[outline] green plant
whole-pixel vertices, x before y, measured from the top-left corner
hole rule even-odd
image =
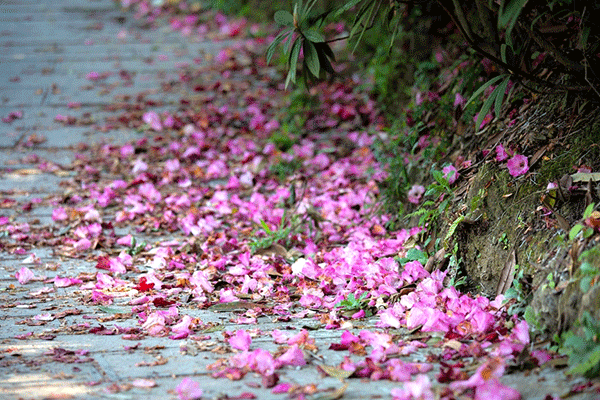
[[[294,229],[294,226],[286,221],[286,216],[285,212],[280,225],[277,230],[272,230],[265,221],[261,220],[260,224],[266,235],[266,237],[262,238],[254,238],[250,243],[250,248],[253,253],[259,250],[267,248],[276,243],[280,241],[289,241],[291,235]]]
[[[584,293],[590,290],[594,283],[598,280],[598,276],[600,276],[600,270],[598,266],[588,261],[584,261],[581,265],[577,272],[577,276],[580,284],[580,288]]]
[[[296,83],[297,67],[301,49],[303,54],[303,67],[302,71],[308,81],[309,74],[318,78],[322,69],[333,74],[333,69],[329,60],[335,58],[333,53],[319,29],[328,13],[315,16],[312,12],[317,0],[309,0],[305,3],[300,0],[294,6],[293,13],[283,10],[277,11],[274,16],[275,21],[284,27],[283,31],[278,34],[267,50],[267,63],[269,63],[274,54],[276,47],[282,43],[285,47],[285,52],[288,56],[287,66],[289,70],[285,82],[286,89],[290,83]]]
[[[415,216],[419,216],[419,225],[424,226],[427,224],[435,223],[440,216],[444,215],[448,208],[453,195],[453,191],[444,175],[441,171],[432,170],[432,176],[435,180],[430,184],[428,186],[424,194],[425,197],[432,197],[436,200],[428,200],[422,203],[418,210],[406,216],[409,218]],[[457,219],[455,228],[461,221]]]
[[[569,357],[569,368],[568,373],[573,374],[583,375],[588,378],[597,377],[600,373],[600,321],[596,320],[590,313],[586,311],[578,322],[575,328],[567,332],[563,336],[563,341],[562,352]],[[578,327],[583,336],[573,333]]]
[[[519,268],[516,264],[515,267],[516,273],[511,286],[508,289],[505,294],[505,298],[507,302],[512,299],[516,300],[508,309],[508,313],[512,315],[520,315],[524,313],[529,316],[530,320],[527,321],[531,325],[534,320],[532,313],[533,311],[528,305],[531,301],[533,294],[530,289],[523,283],[526,281],[523,268]]]
[[[353,293],[348,294],[345,299],[337,303],[336,306],[341,308],[347,312],[356,312],[361,310],[365,310],[366,316],[368,317],[372,315],[372,310],[368,309],[367,292],[365,292],[357,299]]]
[[[485,117],[490,111],[493,105],[494,107],[494,115],[499,116],[501,111],[501,109],[511,76],[510,74],[502,74],[491,79],[478,88],[467,102],[465,108],[467,107],[476,99],[488,88],[500,81],[501,81],[493,90],[483,103],[479,111],[476,123],[475,122],[476,129],[479,129]]]
[[[291,175],[302,166],[302,162],[296,159],[290,161],[286,161],[282,160],[278,163],[274,164],[270,167],[270,171],[276,175],[281,182],[285,181],[285,179]]]
[[[426,252],[415,247],[408,249],[404,257],[400,258],[397,260],[400,265],[403,265],[408,262],[413,261],[419,261],[423,265],[425,265],[429,258],[428,254]]]
[[[295,190],[292,185],[291,196],[282,205],[284,209],[280,224],[276,229],[272,229],[269,224],[262,220],[260,222],[260,227],[265,236],[260,238],[256,237],[250,241],[250,247],[252,252],[267,248],[276,243],[283,242],[286,247],[292,246],[292,236],[299,235],[306,235],[311,236],[314,242],[318,242],[319,228],[319,223],[323,220],[319,213],[313,208],[309,206],[305,212],[301,214],[297,212]]]
[[[147,245],[147,244],[144,240],[141,244],[137,244],[136,238],[132,236],[130,245],[128,249],[127,248],[127,253],[132,256],[138,255],[139,254],[144,251]]]
[[[579,222],[572,227],[569,232],[569,240],[574,240],[578,236],[580,232],[583,232],[582,236],[586,239],[592,236],[595,231],[591,228],[585,228],[584,222]],[[594,210],[595,203],[590,203],[586,208],[583,214],[583,221],[589,218]]]

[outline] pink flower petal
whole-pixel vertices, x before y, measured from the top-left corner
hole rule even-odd
[[[248,350],[252,341],[250,335],[244,330],[237,330],[235,334],[229,338],[229,343],[233,348],[244,351]]]
[[[34,274],[30,269],[26,267],[22,267],[20,270],[15,273],[15,276],[19,283],[23,285],[34,279]]]
[[[283,365],[300,366],[306,365],[306,361],[304,357],[304,354],[301,349],[297,345],[293,345],[284,353],[278,359]]]
[[[475,400],[487,400],[491,399],[498,400],[521,400],[521,394],[517,390],[510,387],[503,385],[497,378],[493,378],[483,382],[484,383],[480,385],[475,388]]]
[[[140,388],[151,388],[157,386],[156,382],[154,380],[148,379],[138,378],[131,382],[132,386]]]
[[[189,377],[185,377],[176,387],[176,391],[178,395],[180,400],[192,400],[199,399],[203,396],[203,392],[198,382],[193,380]]]
[[[529,168],[528,163],[528,158],[522,155],[515,154],[507,163],[508,170],[511,176],[515,177],[523,175],[528,172]]]

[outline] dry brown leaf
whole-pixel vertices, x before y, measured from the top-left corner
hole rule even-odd
[[[453,339],[446,341],[443,345],[443,347],[448,347],[457,351],[458,351],[461,349],[462,345],[463,344],[459,341],[455,339]]]
[[[501,273],[501,275],[496,292],[496,296],[500,294],[505,294],[512,284],[514,278],[516,262],[516,252],[514,248],[510,253],[505,263],[505,265]]]
[[[326,394],[316,397],[316,399],[314,400],[336,400],[342,398],[348,386],[348,383],[345,383],[344,385],[334,391],[330,393]]]
[[[256,255],[269,256],[275,255],[280,256],[284,258],[289,258],[289,254],[287,250],[282,246],[276,243],[273,243],[273,244],[266,248],[256,251]]]
[[[324,364],[319,364],[318,366],[323,372],[329,376],[334,377],[340,379],[345,379],[351,376],[355,371],[353,370],[346,370],[336,367],[331,366]]]
[[[591,179],[594,183],[600,181],[600,173],[576,173],[571,175],[570,176],[573,182],[587,182]]]

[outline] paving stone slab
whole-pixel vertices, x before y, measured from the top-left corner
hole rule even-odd
[[[59,185],[62,180],[63,179],[52,174],[26,175],[15,173],[5,173],[0,176],[0,191],[7,191],[13,188],[18,187],[23,190],[32,192],[36,191],[40,193],[45,192],[54,192],[61,189]]]

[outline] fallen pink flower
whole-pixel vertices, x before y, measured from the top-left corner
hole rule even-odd
[[[528,163],[528,158],[522,155],[515,154],[507,163],[507,167],[508,167],[510,175],[514,177],[518,176],[523,175],[528,172],[529,168]]]
[[[414,381],[405,382],[402,389],[398,388],[392,389],[391,393],[393,397],[393,400],[434,400],[435,396],[431,389],[431,382],[427,375],[419,374]]]
[[[408,200],[409,202],[415,204],[419,204],[425,191],[425,190],[424,186],[414,184],[408,192],[407,194]]]
[[[462,109],[466,103],[467,100],[459,93],[456,93],[455,95],[455,99],[453,104],[454,108],[458,108],[459,107]]]
[[[449,184],[453,184],[457,179],[459,175],[456,169],[453,165],[448,165],[442,169],[443,174],[444,178],[448,181]]]
[[[500,400],[521,400],[521,394],[517,390],[510,387],[504,385],[496,378],[491,378],[475,388],[475,395],[474,400],[487,400],[491,399]]]
[[[495,149],[496,155],[495,159],[497,162],[501,162],[507,159],[508,157],[508,155],[504,148],[502,144],[498,144]]]
[[[271,392],[274,394],[279,394],[288,393],[293,386],[289,383],[280,383],[273,387]]]
[[[93,290],[92,293],[91,299],[94,304],[110,305],[113,301],[113,296],[104,293],[98,290]]]
[[[68,217],[68,216],[65,209],[62,207],[58,207],[60,208],[53,209],[52,216],[52,220],[55,221],[63,221],[69,218]]]
[[[307,330],[306,329],[302,329],[299,333],[293,336],[288,339],[288,345],[300,344],[304,344],[308,342],[309,340],[309,335]]]
[[[184,315],[180,321],[180,322],[176,324],[171,327],[171,332],[174,334],[170,336],[170,339],[182,339],[188,337],[192,332],[191,328],[192,322],[192,318],[188,315]]]
[[[34,279],[34,274],[30,269],[26,267],[22,267],[20,270],[15,273],[15,276],[19,283],[23,285]]]
[[[188,377],[186,377],[176,386],[176,391],[178,395],[181,400],[194,400],[199,399],[203,396],[203,392],[201,388],[199,383],[195,381]]]
[[[303,351],[296,345],[293,345],[283,354],[277,360],[283,364],[283,365],[300,366],[306,365],[306,362]]]
[[[77,251],[82,251],[91,248],[92,244],[92,243],[89,239],[85,238],[83,238],[78,241],[74,243],[74,249]]]
[[[86,79],[93,81],[100,80],[98,79],[102,79],[102,77],[98,72],[92,71],[93,72],[89,72],[86,76]]]
[[[144,122],[150,126],[153,130],[158,131],[162,131],[163,127],[159,116],[156,112],[152,111],[149,111],[144,114],[142,118]]]
[[[238,350],[247,351],[249,348],[252,340],[249,334],[244,330],[237,330],[234,335],[229,338],[229,344],[234,348]]]
[[[68,287],[82,283],[82,280],[75,278],[65,278],[55,277],[54,279],[54,283],[55,287]]]

